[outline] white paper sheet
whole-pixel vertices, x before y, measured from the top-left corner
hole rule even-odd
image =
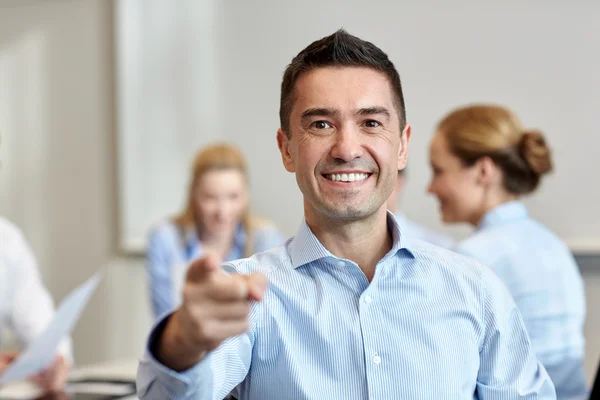
[[[62,340],[68,336],[76,324],[82,312],[96,288],[101,278],[100,273],[97,273],[71,292],[62,302],[58,308],[53,319],[50,324],[46,329],[5,371],[0,377],[0,385],[10,382],[23,380],[41,371],[52,363],[56,355],[59,344]]]

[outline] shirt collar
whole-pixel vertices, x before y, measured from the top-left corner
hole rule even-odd
[[[315,261],[323,259],[327,259],[338,260],[339,258],[334,256],[330,251],[325,248],[311,231],[305,220],[303,220],[295,236],[290,243],[290,254],[292,265],[294,269]],[[392,235],[393,244],[391,249],[383,259],[393,256],[399,251],[404,249],[414,256],[411,250],[412,245],[410,240],[401,229],[394,215],[388,211],[387,214],[387,224],[388,230]]]
[[[501,225],[507,223],[526,218],[528,215],[525,205],[521,201],[515,200],[500,205],[487,212],[479,224],[478,229]]]

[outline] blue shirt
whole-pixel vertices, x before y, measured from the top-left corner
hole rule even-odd
[[[407,218],[405,214],[398,211],[395,216],[399,224],[405,235],[437,245],[446,248],[452,248],[455,244],[453,239],[449,237],[436,232],[425,227]]]
[[[156,318],[175,308],[179,304],[180,291],[185,277],[185,273],[191,261],[201,257],[205,253],[195,230],[184,233],[172,221],[164,221],[151,231],[147,245],[147,271],[150,288],[151,299],[154,317]],[[266,225],[254,230],[253,247],[254,252],[261,252],[280,245],[286,240],[273,226]],[[247,239],[247,234],[241,223],[234,236],[233,245],[225,259],[227,261],[243,258]]]
[[[224,269],[247,273],[259,270],[269,278],[269,287],[262,301],[252,304],[249,318],[250,328],[247,333],[228,339],[196,365],[182,373],[177,373],[159,364],[148,349],[140,362],[137,381],[138,395],[143,399],[223,399],[231,390],[240,400],[323,399],[409,399],[413,400],[450,399],[555,399],[554,388],[545,370],[535,357],[520,314],[505,287],[491,271],[469,258],[421,241],[413,243],[401,235],[395,218],[389,212],[388,223],[394,245],[377,265],[373,280],[369,282],[357,264],[334,256],[324,248],[304,222],[295,237],[282,246],[246,259],[224,264]],[[153,332],[161,331],[164,321]]]
[[[583,365],[584,353],[583,325],[585,318],[585,306],[584,285],[574,258],[565,244],[545,227],[528,216],[525,206],[518,200],[497,207],[486,214],[474,234],[456,247],[458,251],[476,258],[493,269],[506,285],[513,297],[522,315],[537,356],[547,370],[555,385],[558,399],[579,398],[587,392]]]

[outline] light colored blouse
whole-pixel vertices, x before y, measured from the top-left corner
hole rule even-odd
[[[584,347],[583,327],[586,313],[583,281],[573,255],[564,243],[552,232],[529,216],[524,204],[519,201],[512,201],[496,207],[485,215],[474,234],[457,245],[456,251],[474,257],[493,269],[509,289],[524,319],[534,350],[555,384],[558,399],[577,398],[587,392],[583,367]]]

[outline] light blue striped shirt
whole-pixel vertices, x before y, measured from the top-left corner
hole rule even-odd
[[[201,242],[198,237],[197,232],[193,231],[184,233],[171,221],[163,221],[154,228],[150,233],[147,245],[147,272],[153,312],[155,319],[175,308],[179,302],[178,298],[187,268],[192,261],[203,256],[204,250]],[[256,229],[253,234],[253,248],[255,253],[264,251],[282,244],[286,240],[274,226],[266,225]],[[235,235],[232,246],[224,261],[236,260],[244,257],[244,251],[247,240],[247,233],[240,223]]]
[[[244,260],[227,263],[224,268],[246,273],[261,271],[269,278],[269,287],[262,301],[251,306],[249,332],[227,340],[195,366],[182,373],[177,373],[159,364],[148,349],[140,362],[137,381],[138,395],[143,399],[223,399],[231,390],[240,400],[325,399],[445,399],[555,399],[554,388],[546,372],[534,355],[520,314],[505,287],[493,273],[473,260],[447,250],[419,241],[412,243],[402,235],[393,214],[388,213],[388,225],[393,237],[393,247],[378,264],[371,284],[355,262],[334,257],[317,239],[304,222],[295,236],[284,245]],[[164,325],[164,319],[150,336],[149,347]]]
[[[459,252],[475,257],[492,268],[504,282],[511,293],[522,315],[538,358],[546,368],[556,387],[558,399],[585,398],[587,391],[583,366],[584,352],[583,326],[585,318],[585,301],[583,281],[573,256],[564,243],[545,227],[528,216],[525,206],[518,200],[497,207],[485,215],[476,232],[457,246]]]
[[[405,235],[437,245],[446,248],[452,248],[455,244],[452,238],[436,232],[421,225],[408,218],[403,212],[396,212],[395,215],[401,228]]]

